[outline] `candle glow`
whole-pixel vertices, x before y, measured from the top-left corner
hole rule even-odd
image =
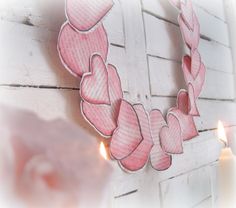
[[[108,157],[105,146],[103,142],[101,142],[100,145],[100,153],[105,160],[109,159],[108,158]]]

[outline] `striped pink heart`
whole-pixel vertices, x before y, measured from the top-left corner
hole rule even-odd
[[[112,136],[110,146],[110,150],[112,157],[118,160],[121,160],[125,158],[131,154],[138,146],[143,140],[143,137],[141,131],[140,123],[138,119],[138,117],[135,111],[135,110],[131,104],[124,100],[122,100],[120,107],[120,109],[117,122],[118,125]]]
[[[181,135],[181,128],[179,122],[179,121],[175,115],[171,113],[168,113],[167,118],[167,125],[166,125],[161,128],[160,135],[160,143],[162,148],[166,153],[175,154],[179,154],[183,153],[183,148],[182,143],[183,141]]]
[[[163,151],[160,144],[160,132],[163,126],[166,126],[166,122],[161,112],[160,111],[155,109],[150,112],[150,123],[151,133],[154,144],[151,150],[150,154],[150,158],[151,164],[153,168],[159,171],[162,171],[167,169],[171,166],[172,160],[172,156]]]
[[[67,0],[66,3],[66,13],[69,21],[72,26],[81,31],[87,31],[94,27],[107,13],[112,7],[113,5],[113,1],[111,0]]]
[[[110,104],[109,90],[108,83],[108,72],[105,64],[101,56],[99,55],[93,55],[91,59],[90,70],[90,72],[83,75],[80,86],[80,93],[82,98],[87,102],[93,104]]]
[[[193,13],[192,2],[190,0],[186,0],[185,3],[183,2],[180,3],[180,8],[183,19],[187,25],[192,31],[194,27]]]
[[[103,25],[101,25],[94,30],[89,32],[90,33],[85,33],[79,32],[74,29],[67,23],[62,26],[59,36],[58,41],[58,50],[61,60],[64,65],[73,75],[78,76],[82,76],[84,73],[89,72],[90,59],[92,54],[99,52],[104,61],[106,61],[108,49],[108,44],[107,35],[104,29]]]
[[[121,98],[122,100],[123,95],[121,87],[121,83],[116,69],[114,66],[110,65],[107,66],[108,75],[109,91],[109,95],[111,103],[110,105],[102,104],[98,104],[100,105],[93,104],[83,101],[81,103],[81,109],[84,116],[87,121],[101,134],[107,137],[110,137],[117,126],[117,120],[120,108]]]
[[[142,168],[146,165],[147,162],[149,157],[150,151],[153,145],[153,143],[150,130],[149,119],[147,113],[144,108],[142,104],[137,104],[133,106],[138,117],[140,125],[141,131],[141,133],[143,137],[143,139],[136,149],[127,157],[119,161],[122,167],[130,171],[136,171]]]

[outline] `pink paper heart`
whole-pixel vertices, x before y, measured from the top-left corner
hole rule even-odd
[[[94,27],[107,13],[112,7],[113,5],[113,1],[111,0],[67,0],[66,3],[66,13],[69,21],[72,26],[81,31],[87,31]]]
[[[165,126],[166,126],[166,122],[160,110],[152,110],[150,113],[150,123],[151,133],[154,144],[151,150],[150,154],[150,158],[151,164],[153,168],[159,171],[162,171],[168,169],[171,165],[172,161],[172,157],[165,152],[163,150],[160,145],[160,132],[162,127]]]
[[[191,70],[191,58],[187,55],[183,57],[182,66],[183,71],[185,80],[187,84],[190,83],[192,84],[194,90],[195,98],[197,98],[200,94],[202,90],[203,85],[205,81],[205,72],[206,72],[204,64],[202,62],[200,65],[199,71],[195,79],[193,76]]]
[[[106,61],[108,49],[108,44],[107,35],[104,29],[103,25],[101,25],[94,30],[88,33],[83,33],[76,31],[67,23],[62,26],[59,36],[58,43],[58,50],[61,60],[64,65],[73,75],[78,76],[82,76],[84,73],[89,72],[89,67],[91,55],[92,54],[99,52],[104,61]]]
[[[189,28],[193,30],[194,26],[193,15],[193,11],[192,4],[191,0],[187,0],[185,3],[181,2],[180,5],[180,7],[182,14],[183,19]]]
[[[141,133],[141,129],[137,114],[136,113],[132,105],[123,99],[120,106],[120,109],[117,122],[118,126],[114,132],[111,139],[110,148],[111,154],[115,159],[120,160],[121,160],[130,155],[138,146],[142,141],[143,137]]]
[[[153,145],[153,142],[151,136],[149,123],[148,116],[142,104],[137,104],[135,105],[134,106],[135,112],[137,113],[141,129],[141,131],[143,138],[142,142],[138,145],[138,146],[129,156],[125,158],[120,161],[120,165],[127,170],[132,171],[136,171],[144,167],[147,162],[149,157],[150,151]]]
[[[110,104],[109,92],[108,81],[108,72],[105,64],[101,56],[99,55],[93,55],[91,59],[90,69],[91,72],[84,74],[81,81],[80,88],[80,92],[81,96],[85,101],[90,103],[93,104]]]
[[[166,153],[175,154],[179,154],[183,153],[183,148],[182,143],[183,141],[181,135],[181,128],[179,122],[179,121],[174,114],[168,113],[167,118],[167,125],[162,127],[160,133],[160,143],[162,148]]]
[[[84,116],[87,121],[101,134],[107,137],[110,137],[116,128],[117,126],[117,120],[119,112],[121,100],[123,96],[120,80],[115,67],[109,64],[107,68],[108,72],[109,94],[111,101],[111,105],[98,105],[92,104],[85,102],[81,102],[81,109]]]
[[[86,101],[82,101],[81,104],[81,110],[85,118],[98,132],[107,137],[110,137],[117,126],[117,119],[119,110],[118,105],[114,106],[106,105],[99,105],[87,103]]]
[[[195,13],[193,13],[193,30],[189,29],[188,25],[185,22],[182,15],[180,14],[178,18],[178,20],[180,27],[181,33],[185,42],[189,48],[193,49],[191,50],[197,49],[198,45],[199,45],[200,35],[200,26]]]
[[[196,79],[196,78],[199,73],[201,65],[201,57],[197,49],[193,50],[191,50],[191,73],[194,79]]]

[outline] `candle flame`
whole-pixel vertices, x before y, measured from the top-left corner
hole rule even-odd
[[[218,123],[218,136],[220,140],[222,140],[226,145],[227,143],[227,139],[224,127],[222,121],[219,120]]]
[[[105,146],[103,142],[101,142],[100,145],[100,153],[105,160],[109,159],[108,158],[107,153]]]

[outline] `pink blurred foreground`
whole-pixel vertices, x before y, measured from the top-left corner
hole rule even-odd
[[[68,123],[62,120],[44,121],[32,113],[24,111],[12,109],[4,106],[0,106],[0,133],[1,137],[0,146],[0,181],[1,185],[0,196],[0,202],[5,204],[0,206],[11,208],[15,207],[20,208],[30,207],[37,208],[57,208],[84,207],[88,208],[93,207],[105,207],[104,203],[106,194],[105,190],[109,180],[112,170],[108,163],[101,157],[96,139],[92,138],[77,126]]]

